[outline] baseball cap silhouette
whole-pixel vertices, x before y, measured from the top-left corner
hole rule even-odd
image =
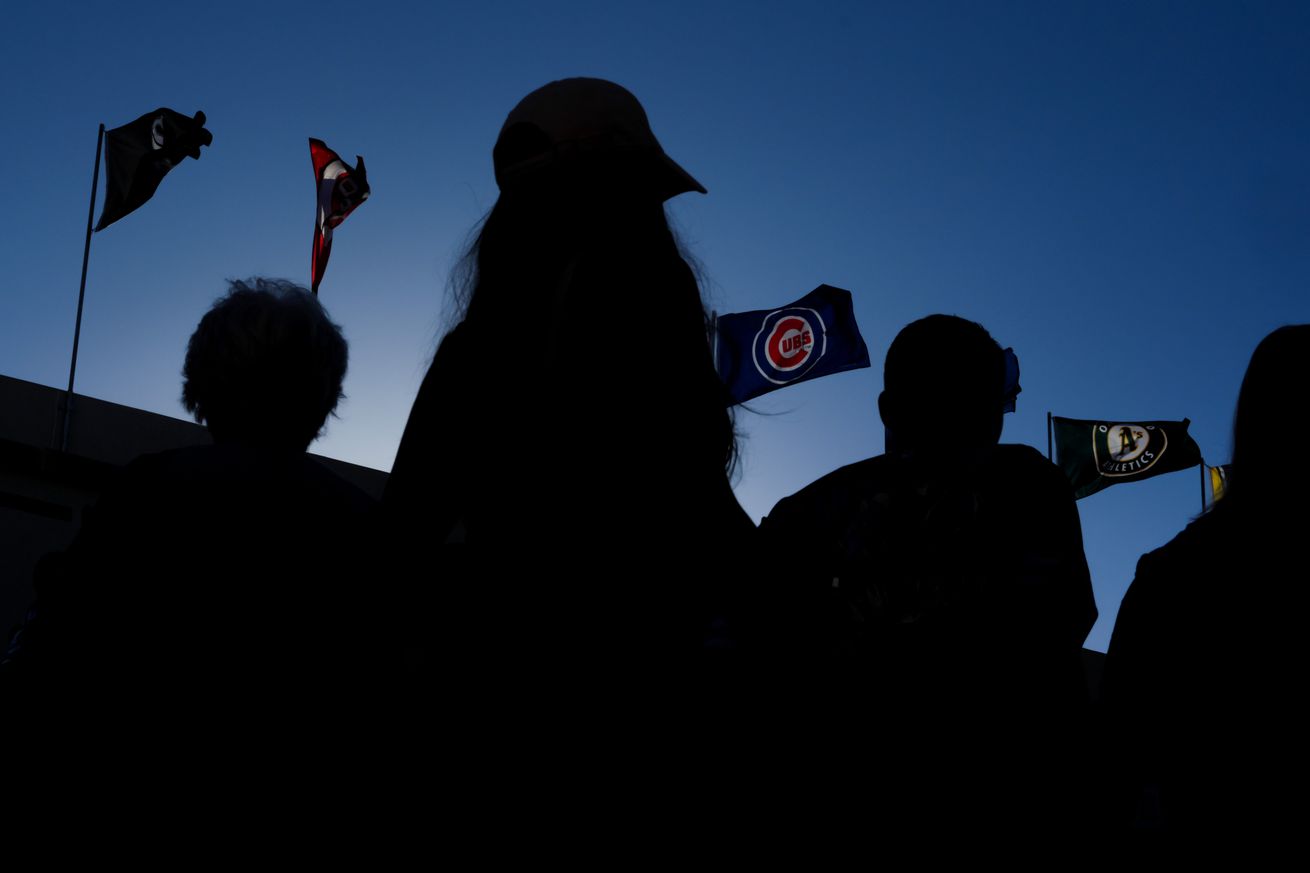
[[[665,153],[652,132],[645,111],[635,96],[618,84],[602,79],[578,77],[554,81],[526,95],[507,116],[492,154],[497,182],[502,192],[532,177],[568,166],[576,168],[602,164],[617,169],[628,178],[648,183],[661,201],[688,191],[707,193],[703,186]]]

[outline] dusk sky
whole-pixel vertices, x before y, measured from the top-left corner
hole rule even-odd
[[[886,347],[908,321],[939,311],[978,320],[1021,358],[1023,392],[1002,439],[1046,448],[1046,414],[1120,421],[1187,418],[1208,463],[1229,461],[1234,400],[1252,349],[1273,327],[1310,319],[1310,4],[1177,2],[947,3],[238,3],[153,6],[15,0],[6,5],[3,132],[9,196],[1,215],[0,374],[63,388],[67,381],[97,125],[120,126],[157,107],[206,112],[214,144],[170,173],[150,203],[93,238],[77,383],[77,392],[182,418],[179,376],[188,335],[229,278],[271,275],[308,283],[315,190],[306,138],[319,137],[349,161],[365,155],[373,194],[339,229],[320,297],[352,345],[346,400],[314,452],[389,470],[414,395],[446,322],[448,272],[475,224],[497,198],[490,153],[504,116],[523,95],[552,79],[587,74],[619,81],[642,101],[664,149],[710,190],[670,201],[680,235],[704,268],[708,303],[720,312],[778,307],[825,283],[849,289],[875,367],[816,380],[757,400],[737,420],[745,440],[736,493],[753,518],[827,471],[883,451],[875,404]],[[1166,542],[1201,509],[1195,469],[1110,489],[1078,503],[1101,617],[1086,644],[1103,651],[1138,556]]]

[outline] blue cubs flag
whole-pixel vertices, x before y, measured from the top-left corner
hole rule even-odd
[[[371,196],[363,158],[357,155],[357,166],[352,169],[331,149],[321,140],[309,138],[312,164],[317,187],[317,207],[311,258],[311,290],[316,295],[325,272],[331,252],[333,232],[355,208]]]
[[[739,403],[792,384],[836,373],[870,366],[869,353],[855,321],[851,292],[827,285],[821,285],[800,300],[779,309],[751,311],[720,316],[717,320],[716,367],[734,403]]]

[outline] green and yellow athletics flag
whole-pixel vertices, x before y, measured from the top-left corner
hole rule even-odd
[[[1200,465],[1202,461],[1200,449],[1187,432],[1191,421],[1092,421],[1052,417],[1057,463],[1070,479],[1078,500],[1115,484],[1138,481],[1158,475]]]

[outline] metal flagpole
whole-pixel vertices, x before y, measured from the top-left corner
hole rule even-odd
[[[1053,425],[1052,418],[1052,413],[1048,410],[1047,417],[1048,454],[1048,461],[1053,462],[1052,429]]]
[[[93,228],[94,210],[96,199],[101,152],[106,127],[101,123],[98,129],[95,161],[82,267],[69,379],[65,401],[61,444],[60,451],[67,451],[73,400],[75,372],[80,338],[80,326],[82,318],[89,253]]]

